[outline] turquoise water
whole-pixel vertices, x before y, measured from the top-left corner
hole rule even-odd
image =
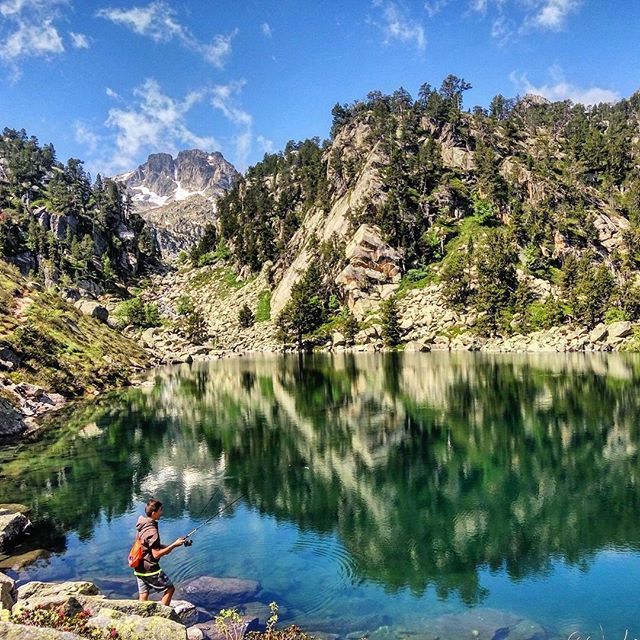
[[[415,637],[444,614],[459,614],[462,638],[468,617],[491,609],[528,619],[545,629],[543,637],[568,637],[572,632],[615,639],[640,635],[640,489],[638,485],[638,448],[640,425],[640,358],[610,355],[389,354],[385,355],[246,358],[156,371],[148,386],[107,396],[58,416],[41,442],[0,451],[0,502],[25,502],[46,525],[34,533],[32,544],[52,549],[51,555],[19,573],[20,581],[88,578],[113,595],[132,595],[136,587],[124,562],[133,536],[133,524],[151,494],[166,503],[160,530],[165,543],[193,528],[226,503],[241,498],[232,508],[197,531],[192,548],[176,550],[162,562],[177,583],[203,574],[259,579],[265,601],[276,600],[286,609],[286,616],[309,629],[348,633],[353,631]]]

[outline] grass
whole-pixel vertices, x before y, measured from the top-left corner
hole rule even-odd
[[[271,312],[271,293],[268,289],[264,289],[260,294],[256,311],[255,318],[255,322],[261,322],[270,320]]]
[[[0,305],[0,338],[11,344],[22,359],[21,366],[9,375],[14,382],[24,381],[41,386],[46,390],[73,396],[104,389],[111,385],[127,382],[127,374],[133,365],[147,366],[148,362],[147,354],[138,346],[120,334],[94,319],[84,315],[70,304],[51,291],[39,292],[29,288],[26,280],[0,260],[0,284],[3,292],[10,291],[12,296],[12,305]],[[27,298],[31,300],[28,304],[23,303]]]

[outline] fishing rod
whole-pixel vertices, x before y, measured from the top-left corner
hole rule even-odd
[[[219,516],[232,506],[244,498],[245,498],[245,494],[241,494],[241,495],[231,502],[227,504],[220,509],[215,513],[208,518],[199,525],[184,536],[185,540],[184,546],[191,546],[193,543],[193,541],[188,539],[202,527],[210,521],[215,518]],[[205,506],[205,508],[200,512],[203,513],[206,508],[210,503],[214,497],[213,494],[209,501]]]

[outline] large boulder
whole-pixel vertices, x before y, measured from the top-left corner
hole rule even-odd
[[[589,337],[590,342],[597,343],[603,340],[607,337],[609,329],[604,323],[600,323],[590,332]]]
[[[107,323],[110,314],[106,308],[95,301],[81,299],[76,302],[74,306],[82,313],[98,320],[103,323]]]
[[[0,620],[0,637],[6,640],[81,640],[81,637],[73,633],[60,631],[53,629],[15,624]]]
[[[199,613],[195,605],[187,601],[181,600],[173,600],[170,606],[176,614],[179,622],[188,627],[197,623],[199,618]]]
[[[5,440],[11,440],[17,438],[28,428],[19,412],[4,398],[0,397],[0,441]],[[3,543],[0,540],[0,549]],[[2,535],[0,531],[0,536]]]
[[[118,610],[103,607],[100,612],[88,618],[87,625],[99,629],[115,629],[118,633],[118,637],[128,640],[187,640],[186,628],[182,624],[162,617],[146,617],[124,613]]]
[[[29,518],[25,515],[29,509],[20,505],[0,505],[0,552],[2,552],[17,542],[30,524]]]
[[[33,596],[28,599],[22,599],[19,592],[19,598],[13,609],[15,613],[38,608],[56,609],[60,608],[71,611],[87,610],[93,615],[98,614],[101,610],[106,608],[118,611],[126,615],[134,615],[148,618],[153,617],[165,618],[179,623],[178,614],[170,607],[155,601],[149,601],[143,602],[131,599],[113,600],[104,598],[103,596],[69,595],[62,593],[39,597]]]
[[[176,590],[178,596],[206,609],[215,610],[225,607],[239,605],[254,599],[261,587],[257,581],[234,578],[220,578],[208,576],[201,576],[185,583]]]
[[[633,334],[633,329],[630,321],[619,321],[608,325],[608,333],[611,338],[617,338],[621,339]]]
[[[0,609],[11,610],[17,600],[17,593],[14,580],[2,573],[0,573]]]
[[[43,598],[53,596],[75,596],[80,595],[93,596],[97,595],[101,592],[96,585],[87,581],[70,581],[59,583],[48,583],[37,581],[31,581],[18,588],[18,596],[20,600],[31,600],[34,598]]]
[[[11,346],[7,342],[0,341],[0,370],[12,371],[18,368],[21,364],[21,360],[19,356]]]

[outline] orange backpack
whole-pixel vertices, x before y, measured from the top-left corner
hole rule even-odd
[[[137,568],[141,561],[143,556],[143,547],[141,542],[138,536],[137,536],[130,550],[128,557],[128,563],[129,567],[133,568]]]

